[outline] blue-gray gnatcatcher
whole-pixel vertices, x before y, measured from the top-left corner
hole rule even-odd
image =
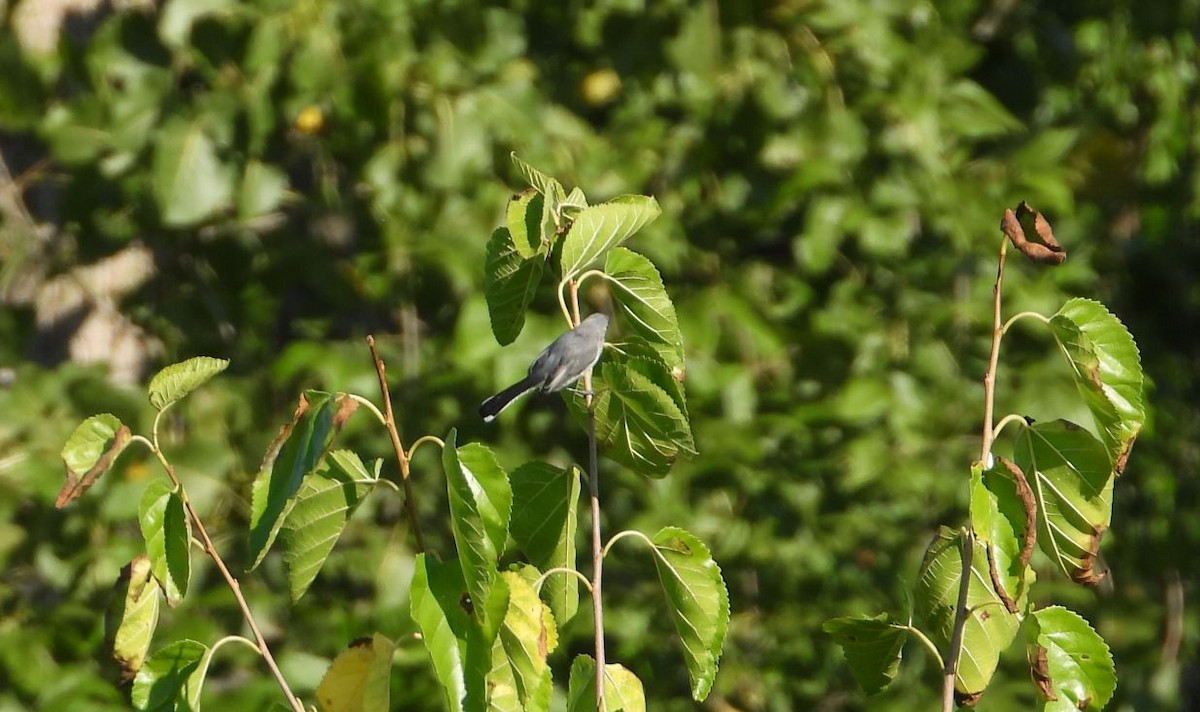
[[[544,392],[554,392],[562,390],[576,381],[597,362],[602,352],[609,318],[601,313],[594,313],[585,318],[578,326],[560,336],[544,349],[530,367],[525,378],[484,401],[479,408],[479,413],[485,422],[491,422],[498,414],[519,397],[534,389]]]

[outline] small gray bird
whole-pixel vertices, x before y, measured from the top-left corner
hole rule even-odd
[[[556,392],[562,390],[576,381],[597,362],[602,352],[609,318],[603,313],[592,313],[575,328],[561,335],[545,348],[529,368],[525,378],[484,401],[479,408],[479,414],[485,422],[490,422],[511,403],[524,394],[535,389],[545,392]]]

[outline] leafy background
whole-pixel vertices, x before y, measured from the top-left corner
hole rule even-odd
[[[1071,257],[1058,270],[1010,269],[1007,309],[1052,312],[1070,295],[1102,299],[1135,334],[1151,384],[1149,422],[1116,489],[1113,525],[1101,553],[1112,574],[1097,591],[1043,585],[1042,594],[1085,615],[1112,646],[1120,679],[1113,709],[1191,708],[1200,703],[1194,552],[1199,543],[1200,245],[1200,92],[1198,0],[1035,3],[826,0],[751,3],[615,0],[586,3],[275,0],[27,1],[4,3],[0,40],[0,214],[0,709],[126,708],[101,648],[103,610],[118,569],[141,549],[135,509],[156,464],[131,454],[88,495],[61,513],[52,506],[63,475],[57,451],[81,417],[106,410],[144,432],[152,411],[132,387],[159,366],[197,353],[231,359],[231,369],[172,413],[165,444],[233,568],[248,567],[249,485],[264,448],[305,387],[376,393],[363,335],[374,332],[385,350],[405,441],[459,427],[459,442],[490,442],[507,467],[534,456],[565,463],[585,451],[563,405],[546,398],[486,428],[473,413],[483,396],[515,377],[561,326],[551,291],[534,296],[538,313],[509,349],[491,338],[481,284],[486,241],[520,180],[507,158],[511,151],[597,200],[628,192],[654,194],[664,213],[630,244],[657,263],[679,312],[688,360],[687,387],[699,456],[681,461],[666,479],[647,482],[608,463],[604,472],[605,530],[681,525],[708,543],[727,576],[734,620],[708,709],[926,709],[936,697],[936,673],[914,646],[884,697],[863,699],[822,621],[832,616],[899,610],[935,526],[963,519],[969,463],[977,448],[992,277],[1001,210],[1023,198],[1048,214]],[[377,631],[399,640],[392,696],[397,709],[436,709],[439,693],[407,608],[414,560],[397,497],[368,498],[305,599],[290,606],[282,562],[273,554],[243,583],[289,678],[308,699],[329,662],[351,639]],[[652,710],[690,710],[687,675],[646,558],[630,547],[606,566],[609,656],[647,680]],[[1086,419],[1048,334],[1022,324],[1004,344],[998,411]],[[212,640],[242,627],[234,602],[209,564],[198,564],[184,604],[166,612],[158,638]],[[230,709],[261,709],[279,693],[250,653],[229,646],[214,660],[204,698]],[[422,451],[413,464],[421,512],[433,547],[449,547],[444,481],[435,455]],[[1010,651],[980,709],[1029,708],[1034,698],[1020,649]],[[566,626],[554,673],[561,685],[571,657],[590,648],[586,615]],[[341,437],[343,446],[387,457],[387,441],[353,420]],[[1035,559],[1041,581],[1056,579],[1045,560]]]

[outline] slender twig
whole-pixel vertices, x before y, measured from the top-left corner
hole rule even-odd
[[[377,374],[384,406],[384,424],[389,436],[399,465],[406,509],[414,535],[417,553],[424,553],[425,546],[417,515],[413,493],[409,477],[409,458],[403,446],[396,427],[390,394],[386,379],[386,367],[378,353],[373,336],[367,335],[367,342]]]
[[[546,579],[553,574],[561,574],[572,575],[579,579],[590,592],[592,587],[591,582],[580,572],[574,568],[566,567],[555,567],[544,572],[533,582],[533,588],[539,592]]]
[[[380,423],[386,426],[386,420],[384,415],[379,410],[375,404],[365,397],[352,393],[346,393],[347,396],[356,402],[365,407],[372,412]]]
[[[988,367],[984,377],[984,411],[980,460],[986,465],[991,460],[991,451],[996,432],[993,424],[994,410],[995,384],[999,358],[999,351],[1004,329],[1002,318],[1002,287],[1008,240],[1003,238],[1000,246],[995,284],[993,290],[993,325]],[[967,602],[974,549],[975,535],[968,522],[963,539],[962,572],[951,638],[943,669],[942,712],[953,712],[955,704],[954,697],[955,680],[967,615]]]
[[[606,558],[610,549],[614,546],[617,541],[627,537],[633,537],[642,539],[652,550],[656,550],[655,544],[642,532],[635,530],[624,530],[613,536],[603,548],[602,555]]]
[[[151,449],[161,464],[179,495],[184,505],[193,528],[199,535],[204,551],[213,561],[232,592],[241,610],[243,616],[254,637],[258,650],[294,712],[305,712],[304,706],[291,689],[279,668],[262,634],[243,594],[238,580],[231,573],[216,548],[203,523],[173,467],[157,446],[157,433],[154,432],[155,442],[151,444]]]
[[[209,649],[213,655],[221,647],[227,643],[232,642],[238,642],[243,644],[253,650],[257,653],[262,654],[256,643],[242,636],[236,635],[230,635],[216,641]]]
[[[439,437],[432,435],[424,435],[416,440],[410,447],[408,451],[408,458],[410,462],[418,449],[422,444],[429,443],[434,443],[440,448],[444,448],[444,441]]]

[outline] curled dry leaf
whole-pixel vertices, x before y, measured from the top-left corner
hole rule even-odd
[[[1035,682],[1044,697],[1048,701],[1056,701],[1058,698],[1054,691],[1047,658],[1047,649],[1041,646],[1036,646],[1036,654],[1034,659],[1031,664],[1031,671]]]
[[[1096,529],[1090,539],[1089,550],[1081,559],[1083,565],[1071,573],[1072,580],[1078,583],[1090,586],[1094,586],[1107,576],[1108,571],[1096,571],[1094,566],[1098,553],[1099,545],[1105,529]]]
[[[1037,510],[1036,498],[1021,468],[1011,461],[1001,456],[997,456],[998,461],[1005,466],[1014,477],[1016,485],[1016,493],[1021,500],[1026,514],[1026,519],[1020,560],[1023,566],[1028,566],[1036,544],[1037,532],[1036,522]]]
[[[1053,265],[1061,264],[1066,258],[1066,252],[1055,239],[1050,224],[1040,212],[1035,211],[1022,200],[1014,210],[1006,208],[1001,224],[1002,231],[1019,251],[1032,261],[1040,264]],[[1033,228],[1040,242],[1034,242],[1027,239],[1022,223],[1029,216],[1033,216]]]

